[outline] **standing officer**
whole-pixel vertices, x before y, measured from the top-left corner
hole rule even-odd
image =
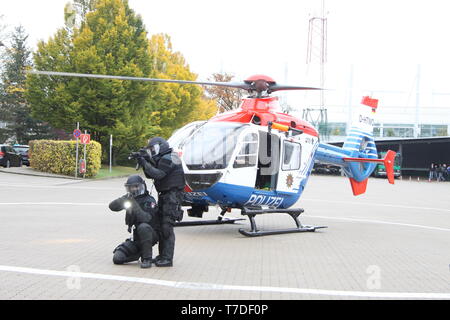
[[[126,210],[125,222],[128,227],[128,232],[132,233],[132,239],[128,239],[117,247],[114,251],[113,264],[122,264],[135,261],[141,258],[141,268],[150,268],[152,263],[152,247],[157,243],[159,236],[160,221],[157,212],[156,200],[148,193],[145,182],[139,175],[132,175],[127,180],[125,184],[127,194],[113,201],[109,204],[109,208],[113,211],[117,211]]]
[[[150,162],[142,156],[137,159],[140,166],[142,167],[146,177],[154,180],[154,184],[158,194],[158,199],[159,215],[161,223],[161,236],[159,244],[159,255],[156,259],[155,266],[164,267],[169,267],[173,266],[173,261],[175,242],[175,236],[173,228],[176,221],[181,221],[183,214],[181,206],[185,184],[184,172],[182,166],[181,161],[177,154],[173,152],[166,140],[160,137],[155,137],[150,140],[148,146],[151,156]]]

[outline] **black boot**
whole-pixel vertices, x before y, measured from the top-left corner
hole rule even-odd
[[[155,264],[158,267],[172,267],[173,265],[172,260],[170,260],[165,258],[161,258],[157,260]]]
[[[143,259],[142,258],[140,267],[143,268],[151,268],[152,263],[152,259],[150,258],[148,259]]]

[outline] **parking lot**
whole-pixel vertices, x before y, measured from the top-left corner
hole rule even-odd
[[[305,224],[329,226],[314,233],[297,233],[254,238],[244,237],[238,232],[238,228],[249,228],[247,220],[231,225],[202,226],[177,228],[174,267],[141,269],[137,263],[121,266],[112,265],[112,250],[129,235],[124,224],[124,214],[109,212],[108,203],[124,193],[124,178],[95,181],[85,181],[7,173],[6,169],[0,172],[0,299],[406,299],[450,299],[450,201],[448,184],[411,181],[399,181],[393,186],[383,179],[370,179],[366,195],[353,197],[348,179],[340,177],[312,176],[302,197],[297,205],[305,209],[300,220]],[[292,219],[288,215],[275,214],[256,217],[260,229],[293,227]],[[219,211],[215,209],[204,215],[210,219],[215,218]],[[233,210],[228,216],[241,217],[239,211]]]

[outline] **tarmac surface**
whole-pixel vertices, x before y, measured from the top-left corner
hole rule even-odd
[[[297,206],[306,209],[300,218],[303,224],[329,226],[312,233],[298,233],[252,238],[244,237],[238,232],[239,228],[250,228],[247,220],[235,224],[176,228],[176,242],[174,266],[169,268],[140,269],[138,262],[116,267],[112,262],[112,250],[129,236],[124,225],[124,213],[109,212],[108,203],[124,193],[124,178],[95,181],[72,180],[55,177],[13,174],[2,168],[0,176],[0,299],[214,299],[218,300],[303,299],[450,299],[450,182],[396,181],[396,185],[389,185],[385,179],[370,179],[365,196],[353,197],[348,179],[342,177],[312,176]],[[293,220],[286,214],[272,214],[255,217],[258,227],[264,230],[295,227]],[[203,218],[215,219],[219,211],[213,207]],[[242,217],[237,209],[228,214],[228,217]],[[185,220],[195,220],[185,215]],[[14,173],[22,173],[16,168]]]

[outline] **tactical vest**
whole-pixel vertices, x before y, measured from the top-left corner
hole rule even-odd
[[[185,185],[185,180],[184,173],[181,161],[176,153],[168,153],[163,155],[156,163],[157,168],[165,172],[166,176],[162,179],[154,179],[154,184],[158,192],[163,192],[175,188],[179,189],[183,189]]]

